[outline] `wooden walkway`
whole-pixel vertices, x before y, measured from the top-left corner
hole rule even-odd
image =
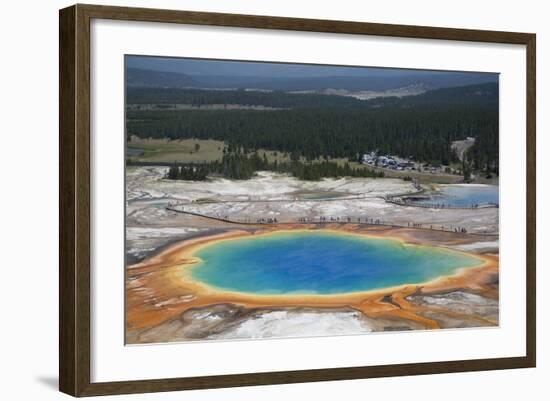
[[[407,225],[390,222],[374,218],[360,217],[351,217],[347,216],[342,218],[327,217],[313,218],[300,218],[290,221],[282,221],[272,218],[238,218],[226,216],[214,216],[186,210],[180,205],[166,206],[166,210],[177,213],[185,214],[235,225],[260,226],[274,226],[304,224],[329,225],[333,224],[348,225],[356,225],[358,224],[372,226],[379,226],[395,228],[412,228],[420,230],[447,232],[466,235],[487,236],[498,237],[499,233],[463,232],[457,227],[441,225],[413,223]]]

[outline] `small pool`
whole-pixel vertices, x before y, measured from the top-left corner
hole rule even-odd
[[[143,149],[128,147],[126,147],[126,156],[129,157],[136,156],[140,156],[144,154],[144,153]]]
[[[499,205],[499,186],[491,185],[467,184],[462,185],[447,185],[441,186],[428,197],[426,198],[415,200],[414,203],[429,205],[441,205],[453,207],[471,207],[489,205]]]

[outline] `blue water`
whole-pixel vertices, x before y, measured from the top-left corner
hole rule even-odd
[[[211,244],[195,253],[202,261],[192,268],[192,277],[213,287],[240,292],[260,294],[288,294],[297,293],[332,294],[371,290],[406,284],[419,283],[455,272],[458,268],[479,265],[480,260],[469,256],[437,248],[405,245],[398,241],[327,232],[276,233],[254,238],[243,238]]]
[[[126,155],[130,157],[133,156],[139,156],[143,155],[144,152],[143,149],[128,147],[126,149]]]
[[[480,205],[492,203],[498,205],[499,203],[499,187],[494,185],[478,186],[456,186],[450,185],[448,186],[442,186],[438,192],[433,196],[429,198],[417,201],[419,204],[442,204],[455,207],[470,207],[473,205]]]

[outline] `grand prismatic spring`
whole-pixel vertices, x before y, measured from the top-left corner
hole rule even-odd
[[[328,232],[282,232],[251,238],[244,238],[212,244],[194,253],[201,261],[193,268],[192,277],[209,285],[224,290],[260,294],[334,294],[366,291],[428,281],[438,277],[453,274],[457,269],[479,265],[481,260],[468,255],[428,246],[407,245],[397,240]]]

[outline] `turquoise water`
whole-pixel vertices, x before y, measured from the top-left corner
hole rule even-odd
[[[436,248],[405,245],[398,241],[326,232],[298,232],[294,233],[276,233],[254,238],[244,238],[211,244],[195,253],[202,261],[192,268],[192,278],[220,289],[259,294],[333,294],[372,290],[406,284],[419,283],[454,273],[458,268],[479,265],[480,260],[467,255]]]
[[[130,157],[133,156],[140,156],[144,153],[143,149],[127,147],[126,150],[126,156]]]
[[[437,194],[429,198],[417,201],[418,203],[425,204],[442,204],[455,207],[470,207],[473,205],[480,205],[492,203],[498,205],[499,203],[499,187],[494,185],[478,186],[456,186],[451,185],[441,187]]]

